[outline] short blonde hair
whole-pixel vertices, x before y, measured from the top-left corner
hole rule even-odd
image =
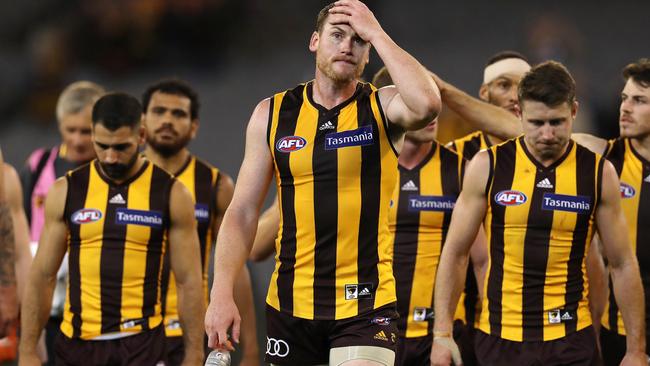
[[[105,89],[101,86],[95,83],[88,81],[79,81],[71,84],[65,88],[59,97],[56,107],[56,117],[59,122],[65,115],[76,114],[80,112],[89,105],[93,105],[101,96],[105,94]]]

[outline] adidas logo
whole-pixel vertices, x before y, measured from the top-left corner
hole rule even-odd
[[[648,175],[644,180],[644,182],[650,183],[650,175]]]
[[[553,188],[553,186],[548,178],[544,178],[543,180],[539,182],[536,186],[539,188]]]
[[[388,337],[387,337],[385,332],[383,330],[379,332],[374,336],[374,339],[385,341],[388,341]]]
[[[125,204],[126,202],[120,193],[118,193],[109,200],[109,203],[112,204]]]
[[[365,295],[369,295],[371,294],[369,289],[366,287],[364,287],[359,293],[360,296]]]
[[[319,129],[321,131],[327,130],[330,129],[335,129],[335,126],[333,125],[331,121],[327,121],[327,122],[320,126]]]
[[[572,320],[573,320],[572,316],[568,313],[570,312],[563,312],[565,313],[561,316],[561,320],[565,321]]]
[[[414,183],[412,180],[410,180],[404,184],[401,189],[401,190],[406,191],[417,191],[418,189],[418,188]]]

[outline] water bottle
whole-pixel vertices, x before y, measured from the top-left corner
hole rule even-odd
[[[229,351],[214,350],[210,352],[204,365],[207,366],[231,366],[231,357]]]

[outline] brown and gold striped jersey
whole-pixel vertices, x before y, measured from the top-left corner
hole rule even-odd
[[[401,336],[409,337],[420,337],[431,334],[433,323],[433,299],[436,273],[443,244],[446,236],[455,202],[460,192],[464,159],[454,152],[434,142],[431,150],[417,166],[411,169],[399,165],[399,180],[393,194],[389,216],[389,225],[393,246],[393,269],[396,283],[397,297],[397,309],[400,316],[397,325]]]
[[[68,226],[69,278],[66,302],[61,330],[67,336],[73,338],[92,339],[109,334],[135,333],[158,326],[162,322],[160,288],[163,256],[166,251],[167,232],[169,225],[169,198],[174,179],[161,169],[148,162],[132,177],[123,183],[115,184],[102,173],[95,160],[67,174],[68,189],[64,217]]]
[[[621,206],[626,219],[630,242],[637,256],[645,292],[646,316],[646,327],[649,328],[650,314],[650,294],[648,290],[650,285],[650,162],[643,158],[633,147],[630,140],[625,138],[619,138],[609,142],[608,150],[605,157],[613,163],[620,179]],[[626,335],[621,315],[615,300],[610,279],[610,297],[602,319],[602,326],[617,334]]]
[[[208,300],[208,264],[215,237],[213,230],[217,209],[216,205],[217,187],[220,174],[218,169],[194,156],[189,156],[188,160],[175,175],[176,179],[185,185],[190,193],[194,203],[198,234],[200,243],[204,293],[206,304]],[[183,331],[180,327],[177,304],[177,294],[174,276],[170,270],[168,254],[165,258],[163,274],[163,310],[166,336],[181,336]]]
[[[469,161],[481,150],[486,149],[492,146],[492,143],[484,132],[480,131],[474,132],[449,142],[447,146]]]
[[[271,307],[298,318],[331,320],[351,317],[396,301],[388,227],[388,215],[389,203],[397,175],[397,155],[387,133],[387,121],[384,117],[376,89],[369,84],[359,83],[353,96],[337,106],[328,110],[313,101],[312,81],[272,97],[267,137],[275,168],[281,218],[276,248],[276,264],[269,286],[267,302]]]
[[[599,201],[604,158],[571,141],[564,155],[553,164],[546,167],[537,162],[527,149],[523,136],[488,149],[491,164],[490,177],[486,189],[488,204],[484,225],[488,241],[489,268],[486,277],[486,293],[481,314],[480,329],[489,334],[513,341],[542,341],[558,339],[592,324],[587,302],[588,287],[585,272],[585,259],[593,234],[594,213]]]

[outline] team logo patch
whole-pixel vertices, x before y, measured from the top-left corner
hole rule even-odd
[[[434,314],[433,309],[429,308],[419,307],[415,307],[413,313],[413,321],[416,322],[423,322],[425,321],[434,319]]]
[[[85,208],[75,211],[71,216],[71,220],[73,223],[81,225],[98,221],[102,218],[103,215],[101,211],[97,209],[91,209]]]
[[[497,193],[494,198],[497,204],[504,206],[515,206],[523,204],[527,201],[527,196],[523,193],[519,191],[513,190],[505,190]]]
[[[548,193],[544,193],[542,200],[542,209],[547,210],[555,210],[586,214],[590,213],[591,209],[591,198],[587,196],[576,196]]]
[[[373,296],[373,283],[363,283],[359,284],[345,284],[345,300],[367,299],[371,299]]]
[[[555,309],[548,312],[548,318],[549,324],[559,324],[563,322],[570,321],[574,319],[572,315],[568,311],[561,309]]]
[[[196,204],[195,207],[195,217],[198,222],[208,222],[210,214],[208,205],[204,204]]]
[[[631,186],[623,182],[620,182],[620,189],[621,197],[624,198],[632,198],[636,194],[636,190]]]
[[[305,139],[299,136],[285,136],[277,141],[276,145],[276,149],[281,152],[289,153],[292,152],[297,151],[305,147],[307,143]]]
[[[456,198],[449,196],[419,196],[411,195],[408,200],[410,205],[408,207],[409,211],[427,211],[450,212],[454,209]]]
[[[144,226],[155,227],[161,227],[163,223],[163,218],[161,213],[156,211],[148,211],[128,209],[122,208],[118,208],[116,212],[116,224],[123,225],[127,225],[127,224]]]
[[[385,326],[390,325],[391,321],[391,318],[387,317],[376,317],[371,320],[372,325],[373,324],[379,325],[381,326]]]
[[[332,150],[345,147],[356,146],[362,146],[371,145],[374,143],[373,130],[372,126],[368,125],[357,129],[340,132],[336,132],[330,133],[325,136],[325,150]]]

